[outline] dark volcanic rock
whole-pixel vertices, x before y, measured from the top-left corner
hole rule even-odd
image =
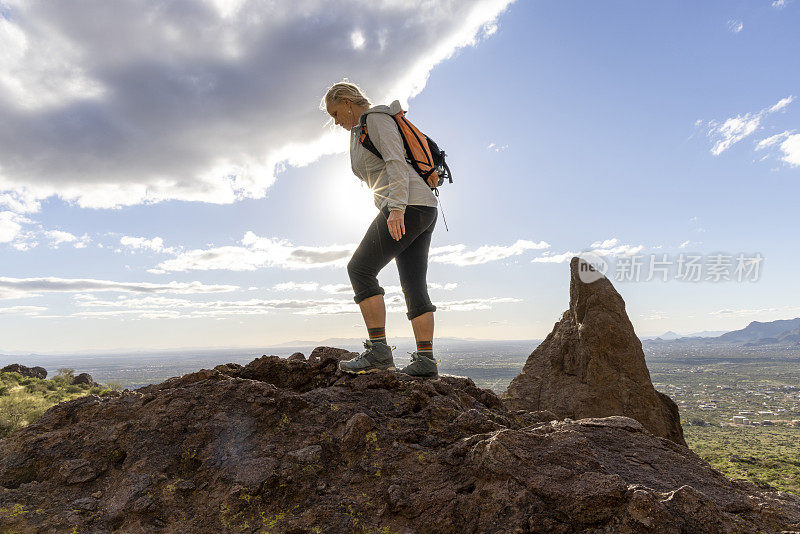
[[[93,395],[58,404],[34,422],[0,441],[0,533],[137,532],[194,533],[249,532],[339,533],[362,532],[430,533],[585,532],[772,532],[800,527],[800,498],[727,479],[685,447],[651,434],[636,421],[625,417],[558,421],[552,412],[509,411],[491,391],[478,388],[467,378],[443,375],[432,381],[387,371],[355,376],[341,374],[336,365],[348,352],[318,348],[306,362],[263,356],[244,366],[231,364],[170,379],[163,383],[101,397]]]
[[[653,434],[685,445],[677,405],[667,396],[655,390],[650,378],[641,344],[626,313],[624,301],[606,277],[595,272],[597,280],[585,283],[578,273],[589,264],[574,256],[570,263],[570,305],[551,332],[529,357],[521,374],[514,378],[503,396],[504,402],[513,409],[536,410],[550,410],[560,418],[601,417],[619,415],[635,419]]]
[[[80,373],[79,375],[75,376],[73,380],[73,384],[86,384],[90,386],[94,386],[96,384],[90,374],[86,373]]]
[[[30,377],[34,378],[45,379],[47,375],[47,372],[45,368],[38,366],[30,368],[20,364],[11,364],[0,369],[3,372],[16,372],[25,377]]]

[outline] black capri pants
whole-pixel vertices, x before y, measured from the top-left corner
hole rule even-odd
[[[392,260],[395,259],[407,308],[407,316],[409,320],[428,312],[433,312],[437,309],[430,301],[426,280],[429,249],[432,235],[438,215],[436,207],[416,205],[407,205],[404,219],[405,233],[399,241],[391,237],[387,222],[390,208],[384,207],[371,224],[348,264],[347,269],[355,294],[354,299],[356,303],[375,295],[384,295],[385,291],[379,284],[376,274]]]

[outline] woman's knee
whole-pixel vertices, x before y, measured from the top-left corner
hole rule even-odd
[[[409,307],[407,313],[407,319],[412,320],[423,315],[427,313],[431,313],[435,312],[437,308],[429,300],[427,303],[418,305],[413,308]]]
[[[353,256],[347,264],[347,271],[349,278],[353,281],[360,279],[374,277],[377,273],[372,272],[373,270],[368,267],[359,257]]]
[[[356,298],[357,303],[367,297],[377,294],[384,294],[377,278],[377,271],[369,265],[360,261],[354,256],[348,263],[347,270]]]

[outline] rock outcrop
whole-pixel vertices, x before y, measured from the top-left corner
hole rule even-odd
[[[86,373],[80,373],[79,375],[75,376],[72,383],[75,384],[85,384],[91,386],[98,385],[94,381],[90,374]]]
[[[39,366],[29,367],[19,364],[11,364],[0,369],[3,372],[16,372],[25,377],[44,379],[46,378],[47,372],[45,368]]]
[[[21,533],[106,532],[188,533],[256,532],[327,533],[374,532],[416,533],[603,532],[627,533],[642,532],[775,532],[800,528],[800,498],[725,478],[687,448],[653,434],[632,418],[618,417],[557,420],[553,412],[509,410],[492,391],[478,388],[467,378],[445,375],[431,381],[387,371],[355,376],[340,374],[337,361],[354,355],[338,349],[319,348],[305,360],[263,356],[246,365],[225,364],[132,391],[83,397],[53,406],[40,419],[0,441],[0,531]]]
[[[651,381],[641,344],[626,313],[624,301],[607,278],[594,270],[582,259],[574,256],[570,263],[570,305],[548,336],[529,356],[520,375],[514,378],[502,396],[506,404],[513,409],[553,411],[559,418],[579,419],[589,417],[624,416],[637,420],[651,433],[685,446],[677,405],[668,396],[655,390]]]

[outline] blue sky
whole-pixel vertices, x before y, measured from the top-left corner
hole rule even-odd
[[[751,321],[799,317],[796,237],[800,186],[800,2],[794,0],[651,3],[498,1],[440,2],[421,18],[415,2],[367,7],[342,2],[334,12],[313,0],[292,11],[263,13],[263,6],[245,0],[155,3],[147,14],[123,1],[113,10],[90,1],[79,10],[0,0],[0,276],[0,352],[263,346],[289,341],[364,336],[344,265],[375,212],[370,193],[349,170],[346,132],[331,129],[317,106],[327,86],[346,77],[362,86],[376,104],[398,99],[408,106],[409,118],[446,150],[455,181],[440,188],[448,232],[440,219],[433,239],[429,274],[439,336],[509,339],[544,338],[568,305],[569,257],[590,252],[604,260],[639,335],[737,329]],[[680,255],[697,257],[707,270],[715,255],[761,257],[757,279],[689,281],[679,280],[675,268]],[[388,336],[410,336],[393,263],[379,277],[389,294]],[[653,254],[672,263],[666,281],[645,279]],[[632,261],[644,264],[640,280],[614,280],[618,267]],[[56,43],[64,57],[50,57]]]

